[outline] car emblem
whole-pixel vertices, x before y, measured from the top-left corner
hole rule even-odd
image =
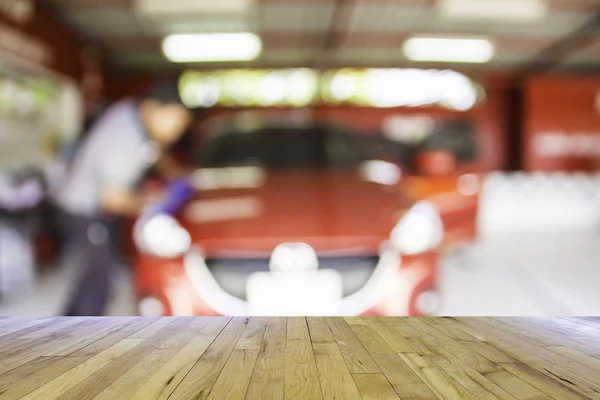
[[[284,243],[277,246],[273,251],[270,261],[270,267],[271,271],[288,272],[300,272],[313,271],[318,269],[318,259],[315,250],[309,245],[305,243]]]

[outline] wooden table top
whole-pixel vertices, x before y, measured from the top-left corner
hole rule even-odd
[[[303,399],[345,400],[362,399],[474,399],[600,399],[600,318],[385,318],[333,317],[247,318],[243,317],[113,318],[54,318],[0,317],[0,399],[120,399],[216,399]]]

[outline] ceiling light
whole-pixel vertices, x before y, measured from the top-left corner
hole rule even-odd
[[[482,19],[505,20],[519,22],[536,22],[546,17],[548,12],[548,8],[545,0],[438,0],[438,8],[442,16],[455,19]]]
[[[173,15],[175,14],[184,15],[207,13],[245,13],[253,6],[254,0],[179,0],[135,0],[134,9],[137,13],[152,16],[162,16],[170,14]]]
[[[171,35],[165,38],[162,45],[163,52],[168,59],[173,62],[207,62],[240,61],[248,61],[256,59],[260,55],[262,48],[262,41],[258,36],[252,33],[219,33],[217,34],[183,34]]]
[[[414,61],[437,62],[483,63],[487,63],[493,58],[495,51],[493,44],[488,39],[476,38],[447,38],[425,37],[413,37],[404,43],[403,50],[406,57],[410,60]]]

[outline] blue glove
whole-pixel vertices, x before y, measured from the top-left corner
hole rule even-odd
[[[156,205],[153,211],[157,213],[162,213],[171,215],[175,214],[196,195],[196,190],[192,185],[189,178],[184,178],[170,183],[165,199]]]

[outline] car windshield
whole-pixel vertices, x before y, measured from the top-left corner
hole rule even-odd
[[[222,134],[209,140],[205,145],[199,160],[201,165],[207,167],[245,166],[256,165],[277,168],[286,168],[319,166],[338,167],[358,165],[364,158],[354,137],[343,131],[317,127],[309,128],[267,128],[246,132],[234,131]]]

